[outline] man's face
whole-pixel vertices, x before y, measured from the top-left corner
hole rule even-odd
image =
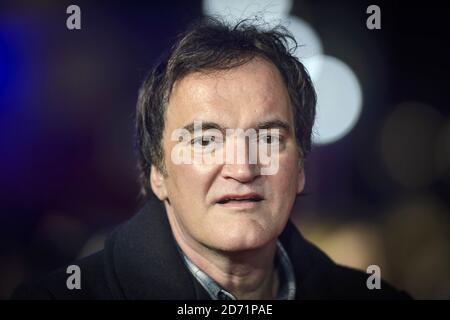
[[[172,231],[174,227],[185,241],[224,251],[238,251],[259,248],[275,240],[283,230],[291,212],[296,195],[303,190],[304,177],[294,133],[293,117],[288,93],[280,73],[274,65],[261,58],[256,58],[243,65],[229,70],[190,74],[176,83],[172,91],[166,115],[163,139],[164,161],[167,175],[163,176],[156,168],[152,166],[151,175],[152,189],[161,201],[169,198],[170,204],[165,203]],[[268,144],[277,144],[278,153],[270,155],[278,160],[278,169],[274,174],[261,175],[261,164],[248,161],[241,163],[237,162],[207,163],[195,161],[190,164],[176,164],[171,158],[172,152],[179,142],[172,140],[172,134],[176,129],[192,127],[193,121],[201,121],[223,129],[254,129],[269,124],[269,131],[262,139]],[[203,138],[197,139],[181,146],[193,154],[204,151],[205,144],[209,148],[218,142],[219,136],[212,141],[210,133],[203,131]],[[231,145],[233,140],[238,145],[238,136],[224,136],[221,142]],[[278,129],[278,134],[271,135],[274,129]],[[224,145],[215,147],[225,150]]]

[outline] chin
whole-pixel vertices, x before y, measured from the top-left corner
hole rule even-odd
[[[271,242],[274,238],[274,230],[270,227],[268,228],[255,221],[249,221],[245,222],[241,221],[231,225],[223,226],[221,230],[216,230],[215,235],[215,247],[223,251],[233,252],[257,249],[263,247]]]

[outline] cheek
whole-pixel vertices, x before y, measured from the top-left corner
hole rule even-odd
[[[198,194],[203,195],[208,190],[217,170],[217,165],[207,165],[196,162],[194,153],[184,148],[186,147],[179,148],[181,155],[175,148],[177,144],[172,141],[170,142],[166,142],[166,150],[170,150],[164,154],[168,156],[165,161],[167,172],[169,176],[169,179],[172,179],[172,188],[185,188],[194,195]],[[172,161],[173,152],[179,157]],[[181,163],[176,161],[187,161],[191,163]]]
[[[284,163],[280,161],[280,167],[278,173],[275,175],[268,177],[268,180],[272,196],[271,207],[270,211],[272,212],[274,223],[276,224],[284,222],[290,215],[297,195],[298,177],[297,173],[299,169],[297,165],[291,161]]]
[[[272,176],[273,180],[274,187],[278,193],[284,193],[286,196],[290,194],[296,194],[299,180],[299,175],[300,169],[297,158],[292,156],[286,156],[280,158],[279,167],[278,173]]]
[[[191,164],[187,165],[183,164],[178,165],[170,164],[167,167],[169,178],[168,184],[169,194],[179,197],[184,201],[195,202],[191,204],[196,204],[200,201],[204,202],[206,196],[209,190],[211,183],[214,178],[214,170],[203,165],[199,165]]]
[[[290,197],[295,197],[297,192],[298,178],[298,174],[294,174],[294,171],[287,168],[280,167],[278,174],[271,177],[271,188],[274,194],[276,194],[278,198],[286,200]]]

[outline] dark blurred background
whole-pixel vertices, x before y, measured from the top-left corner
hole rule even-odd
[[[132,216],[141,205],[133,141],[133,118],[138,89],[147,71],[189,23],[203,15],[203,1],[97,1],[5,1],[0,6],[0,299],[6,299],[20,282],[39,276],[101,248],[105,236],[114,226]],[[360,115],[350,131],[335,141],[316,145],[307,162],[306,197],[300,197],[295,207],[294,220],[304,234],[338,262],[363,269],[372,264],[380,265],[382,277],[412,294],[415,298],[450,299],[450,148],[449,67],[450,51],[447,9],[441,1],[417,5],[394,1],[305,1],[292,2],[289,14],[302,19],[312,26],[322,42],[323,53],[343,61],[355,74],[363,91]],[[82,30],[68,30],[66,8],[74,3],[81,8]],[[366,28],[367,6],[377,4],[381,9],[381,30],[370,30]]]

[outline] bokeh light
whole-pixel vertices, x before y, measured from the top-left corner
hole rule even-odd
[[[316,122],[314,128],[314,142],[317,144],[327,144],[338,140],[350,132],[358,120],[361,113],[362,103],[362,90],[357,78],[351,69],[344,63],[338,59],[330,56],[321,55],[311,58],[310,65],[320,64],[320,74],[313,80],[318,97]]]

